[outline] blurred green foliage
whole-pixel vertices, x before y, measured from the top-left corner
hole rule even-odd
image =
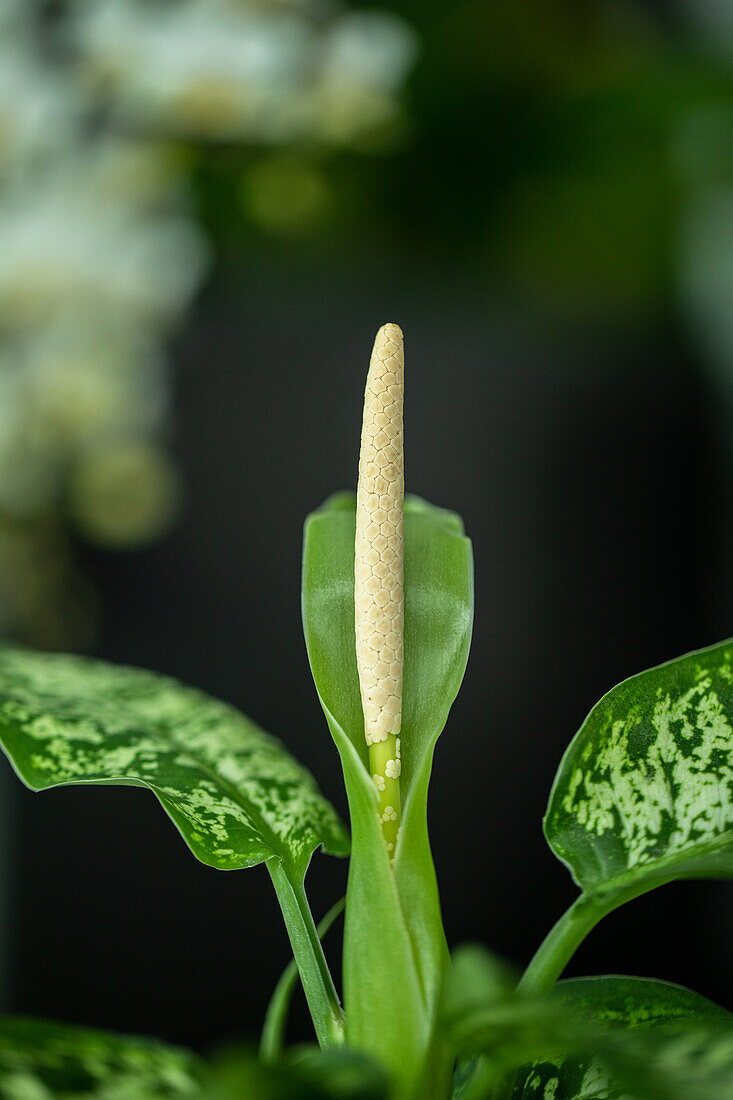
[[[311,205],[304,199],[302,224],[294,214],[288,226],[300,249],[306,230],[313,250],[358,252],[378,258],[388,242],[398,263],[446,270],[480,283],[497,301],[511,301],[532,312],[579,322],[625,324],[674,315],[679,282],[680,240],[689,206],[712,184],[731,181],[733,166],[733,56],[712,54],[700,32],[700,12],[692,22],[681,5],[663,18],[652,4],[629,0],[471,0],[454,3],[396,0],[390,5],[416,29],[420,43],[418,60],[405,92],[403,120],[373,156],[367,142],[352,143],[327,150],[303,147],[296,171],[301,173],[306,159],[323,180]],[[244,188],[246,219],[233,220],[223,179],[239,165],[228,151],[199,165],[209,224],[223,236],[225,225],[238,228],[230,248],[265,246],[274,218],[258,204],[256,187]],[[281,168],[283,205],[294,170],[286,163],[273,166],[274,177]],[[247,150],[246,174],[259,162],[257,151]]]

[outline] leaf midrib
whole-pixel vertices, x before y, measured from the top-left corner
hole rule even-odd
[[[652,886],[663,885],[674,879],[687,879],[708,878],[712,876],[695,871],[689,871],[675,874],[670,878],[665,877],[664,872],[674,867],[675,862],[684,862],[720,852],[733,847],[733,828],[728,832],[722,834],[714,841],[700,844],[694,848],[686,849],[684,853],[678,852],[646,864],[642,872],[632,869],[605,881],[602,888],[588,888],[576,879],[577,884],[586,896],[595,899],[602,899],[614,892],[650,882]],[[572,871],[570,863],[553,847],[556,855]]]

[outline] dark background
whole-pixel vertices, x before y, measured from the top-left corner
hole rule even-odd
[[[388,319],[404,327],[407,353],[407,487],[463,514],[476,556],[476,627],[467,677],[437,752],[431,795],[431,828],[449,942],[480,940],[522,965],[575,894],[572,882],[542,841],[541,819],[556,766],[569,739],[600,694],[632,672],[733,633],[733,606],[727,600],[728,420],[677,293],[677,227],[688,186],[678,182],[666,153],[677,114],[709,96],[729,102],[729,71],[696,46],[672,6],[553,3],[407,4],[398,7],[423,36],[422,55],[408,93],[414,128],[405,144],[384,158],[336,160],[332,166],[337,214],[306,235],[273,239],[231,212],[225,187],[227,159],[200,167],[200,212],[222,245],[216,273],[175,342],[175,451],[183,468],[187,501],[176,529],[151,550],[114,555],[79,548],[104,606],[95,653],[170,673],[235,703],[288,744],[345,813],[339,768],[310,680],[298,612],[302,520],[329,492],[354,485],[364,376],[375,330]],[[15,830],[8,1009],[155,1035],[205,1048],[221,1038],[256,1035],[273,984],[290,955],[266,871],[221,874],[196,863],[149,793],[130,789],[61,790],[37,796],[6,784]],[[572,973],[624,972],[681,981],[733,1009],[730,885],[689,883],[665,887],[606,919],[573,960]],[[345,864],[317,855],[309,877],[313,909],[320,915],[344,890]],[[308,1035],[302,1004],[292,1034]],[[327,952],[337,965],[338,935]]]

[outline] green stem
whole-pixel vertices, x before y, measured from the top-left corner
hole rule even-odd
[[[615,891],[599,898],[582,894],[557,922],[540,946],[525,972],[517,990],[527,994],[541,995],[549,992],[561,975],[575,952],[586,937],[603,918],[618,907],[671,880],[663,879]]]
[[[394,858],[401,817],[400,774],[394,775],[395,763],[399,771],[400,750],[399,745],[399,738],[391,733],[385,741],[373,743],[369,746],[369,758],[371,775],[377,784],[378,796],[378,812],[390,860]]]
[[[328,966],[310,909],[301,877],[292,879],[280,858],[273,857],[266,861],[282,912],[319,1044],[323,1050],[344,1043],[344,1016]]]
[[[540,994],[549,992],[564,970],[572,956],[585,938],[606,912],[598,912],[596,907],[581,895],[556,923],[535,954],[519,983],[518,990],[523,993]]]
[[[264,1020],[259,1048],[260,1060],[271,1065],[277,1062],[282,1054],[289,1007],[300,974],[293,958],[285,968],[273,992]],[[345,898],[341,898],[328,911],[317,926],[317,933],[321,941],[345,907]]]

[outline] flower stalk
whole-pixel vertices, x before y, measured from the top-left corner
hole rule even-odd
[[[357,663],[371,776],[378,792],[378,812],[388,852],[394,854],[400,823],[400,738],[402,707],[404,612],[403,564],[404,560],[404,458],[403,433],[404,352],[403,335],[398,325],[390,323],[380,327],[374,345],[366,384],[357,493],[355,556],[355,618]]]

